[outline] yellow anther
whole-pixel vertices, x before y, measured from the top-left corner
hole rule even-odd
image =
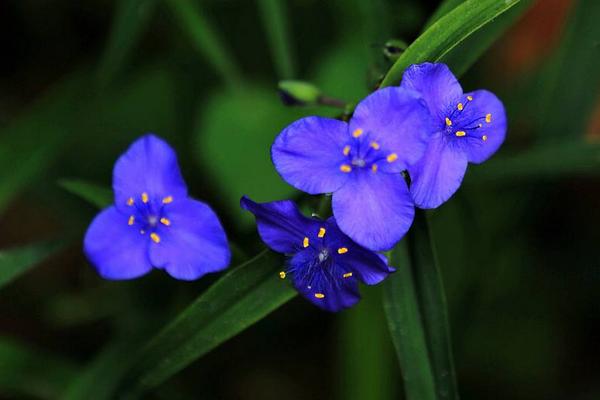
[[[373,149],[378,150],[380,149],[380,145],[376,142],[374,141],[370,143],[370,145]]]
[[[306,236],[303,240],[303,247],[305,248],[309,246],[309,238],[307,237]]]
[[[392,153],[387,156],[387,162],[391,163],[392,162],[396,161],[398,158],[397,154],[396,153]]]
[[[130,226],[134,224],[135,220],[135,218],[133,215],[129,217],[128,221],[128,225],[130,225]]]
[[[127,205],[130,206],[132,206],[134,203],[134,199],[130,197],[127,201]]]
[[[161,240],[159,235],[153,232],[150,236],[153,242],[154,241],[156,243],[160,243],[160,239]]]
[[[445,118],[445,122],[447,126],[451,126],[452,125],[452,121],[447,117]]]
[[[473,99],[473,97],[471,96],[467,96],[468,101],[472,101]]]
[[[456,131],[455,135],[458,137],[462,137],[466,136],[466,132],[464,131]]]
[[[351,147],[348,145],[346,145],[343,150],[343,154],[346,156],[350,153]]]
[[[488,138],[487,135],[483,135],[482,138],[483,141],[487,141]]]
[[[163,218],[160,219],[160,221],[163,225],[170,226],[171,222],[169,219],[163,217]]]
[[[462,103],[458,103],[457,108],[459,111],[462,111],[464,107]]]
[[[285,271],[281,271],[280,273],[279,271],[279,276],[281,279],[285,279],[286,277],[286,273]]]
[[[314,297],[320,299],[322,299],[326,296],[322,293],[316,293],[315,292]]]
[[[319,229],[318,236],[319,238],[323,238],[325,236],[326,230],[326,229],[322,227]]]
[[[172,196],[168,196],[164,198],[163,197],[162,203],[164,204],[168,204],[172,202],[173,201],[173,197]]]
[[[490,123],[491,121],[492,115],[493,114],[490,113],[486,114],[485,119],[486,123]]]
[[[360,137],[363,133],[363,130],[359,128],[355,130],[354,130],[352,134],[353,137],[356,138]]]
[[[377,164],[372,164],[371,168],[372,170],[372,172],[377,172],[378,168]]]
[[[343,172],[348,173],[352,171],[352,169],[350,165],[344,164],[340,166],[340,170]]]
[[[337,254],[344,254],[348,252],[348,249],[345,247],[340,247],[342,248],[338,248],[337,252],[339,253]]]
[[[145,192],[143,192],[141,196],[142,202],[144,203],[148,203],[149,199],[148,194]]]
[[[353,274],[354,273],[351,272],[343,274],[343,278],[348,278],[352,277]]]

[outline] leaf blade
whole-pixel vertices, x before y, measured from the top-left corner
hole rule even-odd
[[[57,241],[50,241],[48,242],[43,242],[21,247],[9,249],[8,252],[4,250],[0,251],[0,288],[8,284],[37,265],[42,261],[55,253],[64,247],[64,243]]]
[[[100,209],[104,208],[110,205],[113,201],[112,191],[105,187],[82,180],[74,179],[62,179],[58,181],[58,185],[67,191],[79,197]]]

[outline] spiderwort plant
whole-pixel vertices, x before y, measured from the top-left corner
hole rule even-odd
[[[359,281],[369,285],[378,284],[395,269],[388,267],[384,257],[357,244],[340,231],[333,216],[326,220],[304,217],[292,201],[278,201],[259,204],[244,196],[241,200],[241,207],[255,214],[259,234],[266,245],[273,250],[290,256],[286,270],[279,273],[282,279],[290,276],[294,286],[300,294],[317,306],[325,310],[334,312],[350,307],[359,301],[360,297],[358,286]]]
[[[167,143],[150,133],[138,139],[116,162],[113,173],[113,184],[115,204],[102,211],[94,220],[88,229],[84,241],[84,251],[101,276],[107,279],[131,279],[145,274],[155,267],[164,270],[174,278],[182,280],[194,280],[207,273],[222,270],[229,264],[230,254],[225,233],[216,215],[207,204],[188,198],[186,185],[179,169],[175,152]]]
[[[294,187],[310,194],[333,193],[332,206],[334,215],[341,230],[356,242],[372,250],[387,250],[400,240],[410,227],[414,216],[414,205],[406,182],[401,172],[416,163],[424,153],[432,128],[426,105],[417,92],[397,87],[391,87],[376,91],[358,104],[349,123],[322,117],[307,117],[293,123],[282,131],[272,146],[272,160],[281,177]]]
[[[408,167],[411,179],[411,192],[416,205],[422,208],[436,208],[451,197],[458,190],[466,171],[468,162],[479,164],[485,161],[495,153],[503,142],[506,134],[506,117],[503,105],[495,95],[485,89],[464,93],[458,81],[445,64],[424,63],[410,66],[403,75],[401,87],[419,92],[427,103],[431,118],[436,128],[432,134],[425,155],[417,164]]]

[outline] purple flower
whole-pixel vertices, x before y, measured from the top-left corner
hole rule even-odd
[[[435,126],[435,131],[432,136],[424,157],[415,165],[408,165],[411,178],[411,191],[416,205],[422,208],[436,208],[451,197],[459,187],[466,171],[468,162],[481,163],[493,155],[504,141],[506,130],[506,117],[503,105],[495,95],[485,90],[479,90],[465,94],[456,78],[445,64],[425,63],[411,66],[404,72],[401,87],[419,92],[426,101]]]
[[[377,284],[387,277],[393,268],[388,267],[384,257],[360,246],[340,231],[333,217],[323,220],[303,216],[292,201],[280,201],[258,204],[243,196],[241,200],[241,207],[253,213],[257,221],[258,231],[263,241],[273,250],[290,256],[286,270],[280,273],[281,279],[290,276],[297,291],[314,304],[322,309],[335,312],[352,306],[360,299],[358,288],[359,281],[369,285]]]
[[[113,186],[116,204],[102,211],[90,225],[84,239],[84,251],[101,276],[107,279],[131,279],[146,274],[154,267],[165,270],[174,278],[184,280],[194,280],[207,273],[225,269],[231,259],[225,233],[215,213],[204,203],[188,198],[186,186],[179,169],[175,152],[167,143],[153,135],[145,135],[132,144],[128,150],[116,162],[113,173]]]
[[[281,177],[294,187],[310,194],[333,193],[332,208],[340,229],[358,243],[372,250],[385,250],[391,248],[408,231],[414,216],[414,205],[407,185],[401,173],[421,158],[427,146],[428,139],[432,131],[426,105],[416,92],[397,87],[378,90],[359,103],[349,123],[323,117],[307,117],[293,123],[282,131],[272,146],[272,160]]]

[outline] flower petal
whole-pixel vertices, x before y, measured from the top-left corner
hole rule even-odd
[[[449,140],[441,134],[437,134],[432,139],[427,150],[425,155],[420,162],[409,170],[411,178],[411,193],[415,202],[418,207],[428,209],[437,207],[449,199],[456,191],[459,187],[461,183],[467,168],[467,157],[465,152],[457,141]]]
[[[165,205],[162,216],[168,220],[158,223],[156,230],[159,240],[150,244],[150,258],[154,266],[165,269],[172,277],[182,280],[195,280],[208,273],[222,270],[228,266],[230,259],[230,253],[225,232],[217,216],[209,206],[202,202],[190,199],[184,200]]]
[[[378,143],[382,152],[389,154],[396,153],[397,161],[389,165],[384,162],[382,166],[393,167],[393,172],[399,172],[406,169],[407,165],[416,163],[424,154],[430,135],[434,131],[432,122],[425,104],[420,95],[416,92],[398,87],[388,87],[377,91],[367,97],[358,104],[350,123],[350,131],[354,132],[359,128],[368,134],[368,140]]]
[[[462,88],[456,78],[445,64],[439,63],[424,63],[420,64],[414,64],[407,68],[403,75],[401,87],[419,92],[424,98],[433,117],[440,121],[444,122],[446,112],[448,107],[458,101],[462,93]]]
[[[401,174],[372,173],[366,172],[353,175],[356,178],[350,181],[339,190],[334,193],[332,205],[336,220],[341,230],[357,243],[371,250],[380,251],[389,249],[402,238],[411,226],[414,215],[414,206],[407,186]]]
[[[345,158],[343,151],[344,144],[348,137],[348,127],[346,123],[333,119],[318,117],[307,117],[293,123],[283,130],[275,140],[271,149],[272,160],[278,172],[286,182],[300,190],[312,194],[328,193],[337,190],[348,178],[348,174],[339,169]]]
[[[128,199],[139,200],[142,193],[147,193],[151,200],[160,202],[164,198],[170,196],[176,200],[183,199],[187,196],[187,188],[180,172],[175,152],[166,142],[154,135],[148,134],[135,141],[129,148],[116,162],[113,172],[113,187],[115,194],[115,204],[119,209],[126,210]]]
[[[128,225],[128,216],[121,213],[112,205],[98,214],[89,227],[84,237],[84,251],[88,259],[96,268],[101,276],[106,279],[118,280],[125,279],[132,279],[148,273],[152,268],[148,255],[148,237],[141,234],[137,228]]]
[[[292,254],[297,252],[302,246],[303,240],[307,233],[316,229],[318,232],[318,222],[312,220],[301,214],[294,202],[289,200],[277,201],[266,203],[257,204],[244,195],[240,202],[240,206],[244,209],[249,211],[255,215],[258,231],[263,241],[268,247],[277,252],[287,254]]]
[[[467,94],[473,98],[471,103],[475,110],[473,113],[480,116],[485,117],[489,115],[489,122],[482,122],[482,127],[476,131],[481,131],[481,135],[486,137],[486,141],[476,140],[469,140],[468,145],[466,149],[469,162],[478,163],[484,162],[494,154],[504,141],[506,135],[507,123],[505,110],[501,101],[492,93],[486,90],[478,90]]]

